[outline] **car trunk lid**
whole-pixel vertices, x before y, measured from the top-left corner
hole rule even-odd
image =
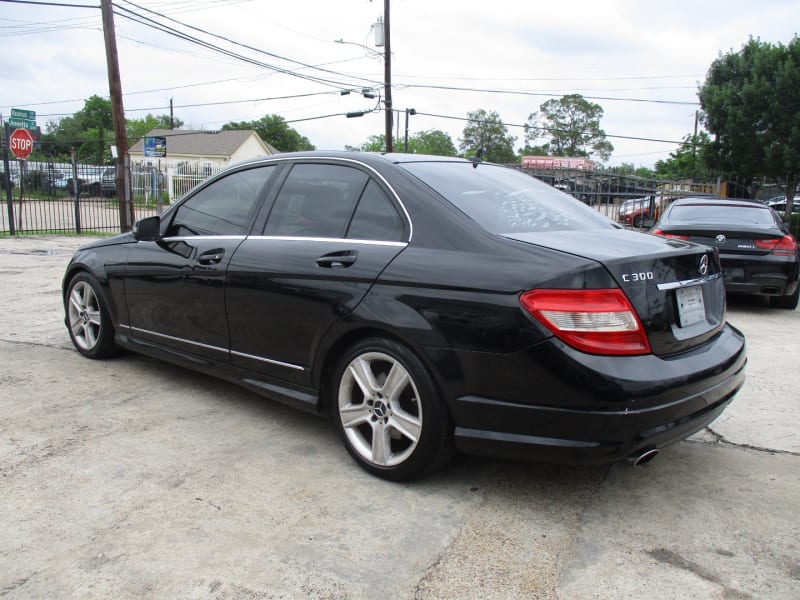
[[[700,345],[715,335],[725,323],[725,295],[718,255],[714,249],[679,240],[660,237],[618,229],[597,231],[508,234],[503,237],[550,248],[599,262],[633,305],[644,328],[653,354],[664,355],[685,351]]]

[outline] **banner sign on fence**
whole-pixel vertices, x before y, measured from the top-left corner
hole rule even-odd
[[[144,137],[144,151],[145,157],[154,157],[161,158],[166,157],[166,137]]]

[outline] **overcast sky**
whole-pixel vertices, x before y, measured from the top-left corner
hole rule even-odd
[[[799,29],[800,0],[706,0],[661,2],[614,0],[542,2],[534,0],[391,0],[393,108],[421,113],[409,118],[409,133],[439,128],[449,134],[457,148],[468,112],[480,108],[498,112],[520,148],[524,143],[523,123],[548,99],[577,92],[599,104],[605,111],[601,124],[616,149],[607,164],[631,163],[649,167],[676,149],[675,142],[693,131],[698,87],[718,53],[740,49],[750,36],[774,43],[788,43]],[[383,14],[383,0],[116,0],[116,31],[126,118],[168,114],[170,97],[185,128],[213,130],[230,121],[248,121],[278,113],[320,150],[357,146],[385,130],[382,111],[358,118],[320,116],[373,109],[377,103],[356,93],[341,95],[341,89],[382,88],[384,60],[376,54],[372,26]],[[81,109],[90,95],[109,96],[100,10],[0,2],[0,112],[6,118],[12,107],[36,111],[39,126]],[[207,49],[125,18],[132,12],[252,60],[256,65]],[[57,0],[66,4],[96,4],[96,0]],[[401,139],[406,117],[399,115]]]

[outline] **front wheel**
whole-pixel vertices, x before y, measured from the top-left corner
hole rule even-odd
[[[418,478],[445,464],[453,456],[452,429],[449,415],[430,376],[421,361],[407,348],[393,341],[376,338],[365,340],[353,346],[338,365],[331,384],[332,417],[349,453],[365,470],[381,478],[396,481]]]
[[[97,359],[104,358],[118,354],[119,350],[114,341],[114,328],[98,282],[87,273],[78,273],[70,281],[65,299],[65,306],[69,333],[74,346],[80,353],[89,358]]]

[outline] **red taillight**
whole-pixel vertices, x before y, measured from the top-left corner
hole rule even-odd
[[[660,236],[665,237],[687,241],[689,240],[689,236],[674,234],[669,233],[665,233],[660,229],[656,228],[651,231],[652,234]]]
[[[797,251],[797,243],[792,235],[787,234],[781,238],[775,238],[754,240],[755,246],[760,249],[770,251],[775,255],[782,256],[794,256]]]
[[[588,353],[606,355],[638,355],[650,353],[650,345],[637,315],[621,288],[612,289],[576,290],[543,289],[525,292],[519,297],[523,307],[558,338],[574,348]]]

